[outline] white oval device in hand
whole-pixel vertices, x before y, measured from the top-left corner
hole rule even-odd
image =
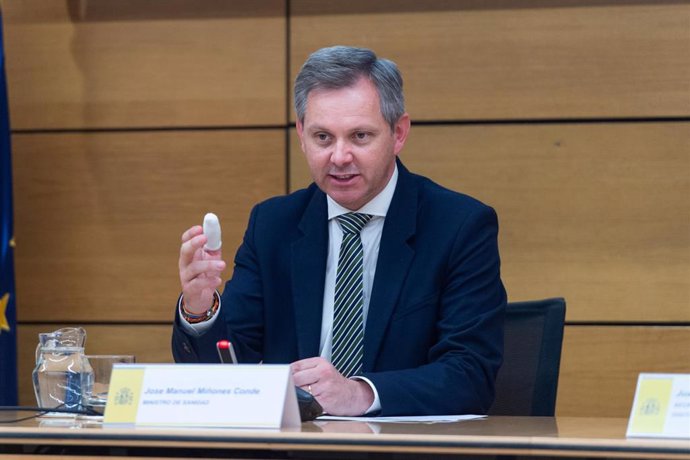
[[[207,238],[207,242],[204,247],[206,250],[215,251],[220,249],[222,245],[221,236],[221,230],[218,217],[212,213],[208,213],[204,216],[203,227],[203,232]]]

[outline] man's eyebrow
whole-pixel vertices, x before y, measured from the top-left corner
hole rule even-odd
[[[356,132],[377,132],[380,130],[375,126],[359,125],[352,127],[347,131],[351,133]],[[310,133],[321,132],[321,131],[330,133],[332,131],[328,128],[317,124],[314,125],[306,126],[304,130]]]

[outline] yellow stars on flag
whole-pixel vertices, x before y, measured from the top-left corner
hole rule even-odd
[[[5,293],[0,300],[0,331],[10,331],[10,327],[7,319],[6,314],[7,307],[9,303],[10,293]]]

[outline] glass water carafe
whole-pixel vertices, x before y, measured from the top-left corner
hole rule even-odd
[[[43,408],[83,409],[82,399],[93,383],[93,372],[84,352],[84,347],[86,339],[86,331],[80,327],[61,328],[51,333],[39,333],[39,342],[36,349],[36,366],[33,372],[33,384],[38,405]]]

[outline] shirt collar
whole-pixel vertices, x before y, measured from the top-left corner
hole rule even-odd
[[[355,212],[369,214],[375,216],[385,217],[392,200],[396,187],[398,176],[398,169],[396,163],[394,171],[387,185],[380,193]],[[328,218],[330,220],[340,215],[352,212],[352,211],[340,205],[327,194]]]

